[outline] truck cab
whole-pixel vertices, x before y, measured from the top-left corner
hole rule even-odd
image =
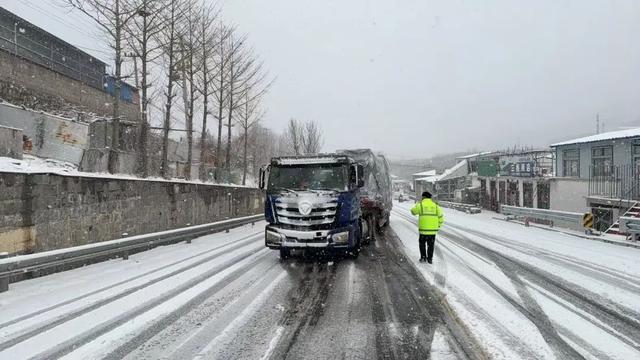
[[[362,217],[357,191],[364,185],[363,167],[347,156],[335,154],[326,155],[281,157],[273,158],[268,166],[262,169],[260,175],[260,187],[266,190],[265,205],[265,217],[268,224],[265,229],[265,243],[268,248],[279,250],[282,258],[290,256],[291,250],[324,250],[345,252],[354,257],[359,255],[363,230]]]

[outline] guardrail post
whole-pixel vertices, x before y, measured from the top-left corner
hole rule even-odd
[[[9,290],[9,278],[8,276],[6,277],[0,277],[0,293],[5,292]],[[0,255],[0,259],[7,258],[9,254],[6,252],[1,252]]]

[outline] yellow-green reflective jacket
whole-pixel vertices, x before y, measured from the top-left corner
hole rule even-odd
[[[411,211],[412,215],[419,215],[419,233],[425,235],[435,235],[443,224],[444,220],[444,216],[440,206],[430,199],[423,199],[423,200],[415,204]]]

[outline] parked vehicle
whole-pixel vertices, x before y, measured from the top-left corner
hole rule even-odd
[[[364,220],[360,205],[359,190],[365,185],[364,166],[348,156],[341,154],[327,154],[315,156],[283,157],[273,158],[269,166],[262,169],[260,175],[260,188],[266,189],[265,216],[268,223],[265,229],[265,243],[267,247],[279,250],[282,258],[289,257],[292,249],[323,249],[334,251],[346,252],[355,258],[359,255],[363,233],[368,233],[368,223]]]
[[[370,149],[356,149],[354,150],[339,150],[337,153],[346,155],[353,159],[364,166],[364,185],[359,194],[360,198],[360,202],[364,220],[367,224],[367,231],[364,236],[364,242],[367,243],[375,239],[377,233],[388,224],[393,202],[392,201],[392,182],[388,163],[384,155],[376,154]]]

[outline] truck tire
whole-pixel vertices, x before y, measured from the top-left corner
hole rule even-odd
[[[290,249],[284,248],[280,248],[280,258],[284,260],[285,259],[289,258],[291,255]]]

